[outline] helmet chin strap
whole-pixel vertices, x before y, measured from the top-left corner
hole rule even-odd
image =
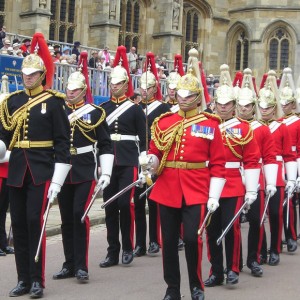
[[[67,97],[67,102],[69,102],[71,104],[75,104],[79,102],[85,95],[87,88],[86,86],[80,93],[81,94],[76,95],[78,96],[72,99],[69,100]],[[71,102],[69,101],[71,100]]]
[[[184,108],[188,108],[192,106],[196,103],[198,103],[198,101],[201,95],[201,92],[195,99],[188,103],[185,103],[179,104],[179,106]]]
[[[266,113],[260,112],[262,116],[266,117],[274,113],[275,109],[276,109],[276,105],[275,105],[272,110],[268,113]]]
[[[24,87],[29,90],[32,90],[41,85],[41,84],[45,77],[45,72],[43,72],[32,85],[29,86],[24,84],[24,79],[23,81]]]
[[[233,108],[231,108],[227,111],[226,112],[226,113],[230,113],[231,112],[236,108],[236,104],[235,104],[231,107]],[[216,109],[219,113],[218,107],[216,104]]]
[[[252,118],[254,111],[254,105],[253,105],[252,109],[248,114],[247,112],[246,117],[247,117],[251,116]],[[239,108],[239,104],[237,107],[237,112],[238,110],[239,115],[245,115]]]
[[[115,97],[117,95],[118,98],[118,95],[120,92],[128,82],[129,81],[125,81],[123,85],[115,92],[113,94]],[[122,96],[121,94],[120,96]],[[111,86],[111,83],[110,84]]]

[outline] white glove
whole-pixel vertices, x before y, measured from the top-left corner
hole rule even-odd
[[[61,189],[61,185],[54,182],[51,182],[50,186],[48,190],[48,196],[47,196],[49,200],[50,204],[53,204],[54,200],[58,197],[57,196]]]
[[[288,180],[285,187],[285,191],[288,193],[292,193],[293,189],[294,190],[296,183],[296,181],[290,180]]]
[[[0,159],[0,163],[4,163],[9,162],[9,158],[10,158],[11,151],[7,150],[3,159]]]
[[[52,204],[60,191],[63,184],[71,168],[71,165],[62,163],[55,163],[54,171],[50,186],[48,190],[48,198],[50,203]]]
[[[101,186],[101,190],[104,190],[110,183],[110,176],[106,174],[102,174],[104,175],[101,175],[98,181],[97,185],[95,189],[96,189],[100,188],[98,187]]]
[[[207,208],[210,213],[212,213],[219,207],[219,203],[218,199],[213,198],[209,198],[207,204]]]
[[[257,192],[246,192],[245,197],[245,201],[248,205],[249,207],[257,198]]]
[[[5,144],[1,139],[0,142],[0,159],[4,159],[6,152],[7,149]]]
[[[276,186],[269,184],[268,183],[265,189],[266,196],[267,195],[271,194],[270,195],[270,197],[273,197],[277,190]]]
[[[139,178],[137,178],[141,181],[140,182],[139,186],[142,187],[146,182],[146,178],[147,174],[144,173],[146,172],[141,171],[139,174]]]

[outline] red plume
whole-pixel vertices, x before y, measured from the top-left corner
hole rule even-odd
[[[48,46],[46,42],[43,34],[39,32],[38,32],[33,35],[33,36],[31,44],[31,54],[32,52],[33,54],[37,47],[38,52],[37,53],[43,61],[46,69],[46,83],[44,87],[44,89],[48,89],[52,87],[53,82],[54,70],[54,66],[53,59],[48,48]]]
[[[233,87],[237,86],[241,88],[243,79],[243,73],[239,71],[236,74],[232,84]]]
[[[260,86],[260,89],[264,88],[268,75],[268,73],[265,73],[263,76]]]
[[[80,54],[79,58],[78,65],[81,69],[81,73],[84,75],[87,87],[86,94],[86,102],[89,103],[93,103],[93,97],[91,91],[89,82],[88,69],[88,65],[87,61],[88,57],[88,53],[86,51],[82,51]]]
[[[197,63],[199,64],[199,68],[201,73],[201,79],[203,88],[204,96],[205,100],[207,104],[210,103],[211,99],[210,98],[210,94],[209,94],[206,82],[206,77],[202,66],[202,62],[200,61]]]
[[[126,91],[126,96],[129,97],[133,96],[134,92],[133,89],[132,82],[129,70],[129,66],[127,57],[126,52],[126,47],[122,45],[120,46],[118,46],[114,61],[114,67],[121,65],[126,71],[129,78],[128,89],[127,93]]]
[[[144,67],[147,68],[143,71],[145,72],[149,69],[154,75],[156,79],[157,83],[157,91],[155,95],[155,99],[157,100],[161,100],[162,99],[162,95],[160,87],[158,78],[158,74],[155,62],[154,54],[152,52],[148,52],[146,55],[146,62]]]
[[[174,60],[174,69],[177,70],[177,71],[180,76],[184,76],[185,75],[183,67],[182,58],[183,57],[179,54],[176,54]]]

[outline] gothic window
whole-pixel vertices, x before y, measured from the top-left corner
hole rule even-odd
[[[5,22],[5,0],[0,0],[0,27],[1,27],[6,24],[4,24]]]
[[[248,39],[244,30],[243,30],[238,33],[236,42],[235,53],[235,70],[237,71],[241,71],[248,67],[249,43]]]
[[[52,15],[50,20],[49,37],[50,40],[58,40],[61,42],[65,42],[72,43],[74,34],[75,26],[75,0],[63,0],[59,1],[55,0],[51,0],[51,11]]]
[[[199,45],[199,14],[195,9],[191,9],[187,11],[185,21],[185,34],[184,53],[185,61],[189,60],[188,59],[188,52],[191,48],[195,48],[198,49]]]
[[[130,48],[134,46],[134,47],[138,48],[138,42],[140,37],[139,30],[140,6],[138,0],[123,0],[121,4],[120,15],[120,19],[121,27],[119,35],[119,45],[123,44],[126,48],[129,53]]]
[[[270,38],[269,43],[269,69],[275,70],[277,73],[281,73],[281,72],[284,68],[289,66],[290,54],[290,49],[291,39],[289,35],[286,30],[282,28],[277,28],[273,33]]]

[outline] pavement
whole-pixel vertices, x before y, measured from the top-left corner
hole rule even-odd
[[[47,237],[57,235],[61,233],[61,218],[58,204],[54,204],[51,208],[49,212],[48,218],[46,226],[46,233]],[[103,203],[103,198],[96,198],[88,214],[90,221],[90,226],[98,225],[100,224],[104,224],[105,222],[105,209],[102,209],[101,206]],[[7,234],[9,233],[10,225],[11,221],[9,212],[7,213],[6,224]]]

